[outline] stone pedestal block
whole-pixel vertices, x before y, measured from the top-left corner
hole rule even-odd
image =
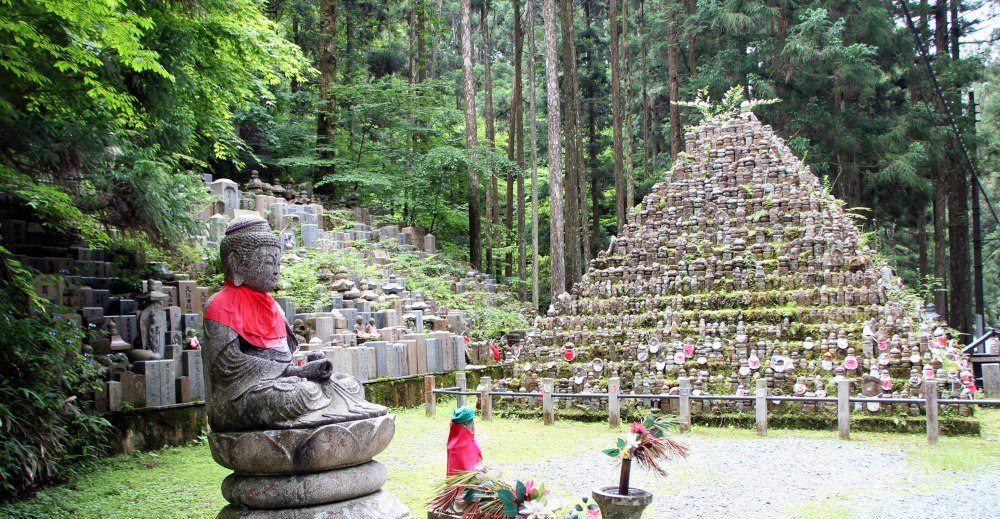
[[[231,474],[222,482],[222,492],[225,499],[234,505],[258,509],[298,508],[348,500],[377,492],[388,479],[388,474],[384,466],[375,460],[356,466],[308,474],[290,475],[262,476]]]
[[[390,492],[386,490],[379,490],[378,492],[350,500],[309,507],[274,510],[260,510],[246,509],[230,505],[226,507],[217,515],[217,519],[370,519],[414,519],[403,504]]]
[[[1000,397],[1000,364],[992,363],[994,364],[982,364],[982,370],[983,388],[985,393],[988,397],[995,398]]]
[[[204,374],[201,350],[185,350],[181,354],[182,375],[189,377],[190,393],[190,400],[195,401],[201,401],[205,400],[205,395]],[[184,400],[182,403],[188,401]]]
[[[443,371],[443,350],[441,340],[438,338],[430,338],[425,340],[427,352],[427,373],[439,373]]]

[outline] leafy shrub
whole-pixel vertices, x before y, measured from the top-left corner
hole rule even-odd
[[[11,258],[6,250],[0,247],[0,500],[9,500],[39,485],[56,480],[66,475],[71,461],[94,456],[102,451],[109,422],[80,406],[80,397],[94,390],[97,365],[80,354],[80,347],[84,332],[73,320],[63,317],[32,293],[30,281],[33,273]]]

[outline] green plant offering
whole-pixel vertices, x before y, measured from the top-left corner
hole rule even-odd
[[[676,418],[659,418],[649,415],[641,422],[633,422],[630,426],[630,431],[623,437],[617,438],[615,446],[601,451],[606,455],[621,459],[622,463],[618,490],[620,495],[629,495],[630,465],[634,461],[642,468],[653,471],[660,475],[666,475],[666,471],[660,463],[674,458],[687,456],[688,449],[685,445],[666,436],[666,432],[670,427],[680,425]]]
[[[429,504],[432,510],[446,510],[458,508],[463,518],[490,519],[544,519],[553,518],[563,505],[561,501],[545,489],[544,485],[537,485],[531,480],[525,482],[518,480],[512,486],[506,483],[497,470],[485,467],[476,470],[458,473],[447,478]]]

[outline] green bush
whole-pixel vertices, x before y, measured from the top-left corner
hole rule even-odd
[[[33,273],[11,259],[7,251],[0,246],[0,502],[12,499],[40,485],[60,479],[66,475],[71,461],[101,453],[109,423],[81,405],[80,398],[94,389],[98,365],[79,353],[84,331],[72,320],[62,316],[32,293],[30,282]]]

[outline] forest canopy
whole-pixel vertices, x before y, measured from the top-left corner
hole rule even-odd
[[[398,222],[423,226],[440,236],[443,245],[511,285],[544,310],[552,293],[571,286],[653,184],[661,180],[682,151],[684,131],[704,116],[691,102],[720,102],[735,86],[745,98],[778,100],[755,109],[848,207],[857,207],[869,239],[900,273],[960,330],[971,330],[974,308],[971,210],[976,195],[982,206],[985,313],[995,322],[1000,272],[993,202],[997,189],[996,10],[978,0],[857,1],[613,0],[409,0],[402,2],[347,0],[0,0],[0,182],[4,191],[36,209],[52,227],[77,229],[90,242],[106,240],[110,230],[151,238],[155,244],[177,243],[197,225],[194,215],[207,201],[201,182],[202,173],[244,181],[257,169],[266,181],[312,182],[319,194],[340,204],[380,205]],[[976,185],[959,143],[970,148],[982,185]],[[942,89],[939,97],[922,58],[921,46]],[[949,123],[945,108],[954,116],[961,141]],[[536,224],[538,254],[532,252]]]

